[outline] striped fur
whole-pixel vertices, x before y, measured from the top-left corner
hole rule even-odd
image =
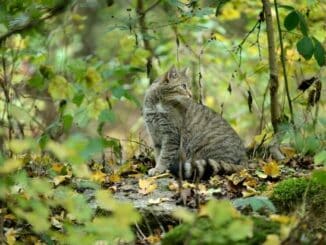
[[[180,163],[181,161],[183,177],[188,179],[195,177],[199,179],[216,174],[220,172],[233,172],[241,169],[247,160],[245,150],[241,140],[237,134],[225,120],[217,113],[205,106],[194,102],[188,87],[188,78],[185,71],[177,71],[173,66],[166,74],[159,78],[150,86],[145,95],[143,110],[143,114],[146,126],[154,144],[156,164],[155,168],[149,170],[149,175],[154,175],[169,170],[178,176]]]

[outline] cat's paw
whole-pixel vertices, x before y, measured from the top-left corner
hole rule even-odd
[[[157,168],[152,168],[148,171],[148,175],[150,176],[153,176],[164,173],[166,170],[165,169]]]

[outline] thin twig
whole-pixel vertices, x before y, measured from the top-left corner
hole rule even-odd
[[[289,90],[288,80],[285,62],[285,55],[283,42],[282,35],[281,27],[280,22],[278,10],[278,5],[277,0],[274,0],[275,11],[276,15],[277,25],[279,34],[279,38],[281,53],[281,60],[283,72],[285,87],[287,98],[291,116],[291,122],[293,125],[295,130],[294,118],[294,114],[292,105],[291,98]]]
[[[146,9],[146,10],[143,11],[143,14],[145,14],[155,8],[161,1],[162,0],[159,0],[157,1]]]

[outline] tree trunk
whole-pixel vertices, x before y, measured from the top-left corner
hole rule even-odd
[[[266,23],[266,27],[268,43],[269,66],[270,72],[269,84],[270,88],[270,96],[271,102],[270,106],[271,116],[271,121],[273,126],[274,132],[278,132],[278,125],[280,121],[280,106],[278,102],[278,89],[279,85],[277,65],[276,58],[275,45],[274,34],[273,23],[270,4],[268,0],[262,0],[265,17]]]

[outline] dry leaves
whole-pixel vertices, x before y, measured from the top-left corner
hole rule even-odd
[[[270,162],[265,164],[263,167],[263,172],[268,176],[273,177],[271,178],[276,178],[280,176],[280,168],[276,161],[270,161]]]
[[[157,184],[155,180],[156,179],[151,178],[147,178],[145,179],[139,179],[139,193],[145,195],[146,195],[152,192],[157,188]]]

